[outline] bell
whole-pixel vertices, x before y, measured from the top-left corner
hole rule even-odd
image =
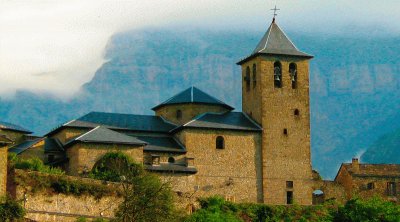
[[[291,81],[294,82],[295,80],[295,76],[293,74],[291,77]]]
[[[275,79],[276,81],[280,81],[279,75],[275,75]]]

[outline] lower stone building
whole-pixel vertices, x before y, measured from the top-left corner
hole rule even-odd
[[[346,198],[349,199],[353,197],[370,198],[374,196],[379,196],[390,201],[399,202],[400,198],[400,194],[399,190],[400,186],[400,164],[361,164],[357,158],[353,158],[351,163],[343,163],[340,168],[335,178],[335,182],[341,184],[344,188]]]

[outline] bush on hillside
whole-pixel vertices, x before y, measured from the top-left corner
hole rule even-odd
[[[5,197],[1,198],[0,199],[0,220],[3,221],[14,221],[18,219],[22,219],[25,215],[25,211],[23,207],[16,201],[8,197],[4,198]]]
[[[396,222],[400,221],[400,205],[387,201],[385,201],[377,197],[375,197],[368,200],[363,200],[358,198],[350,200],[343,206],[339,207],[338,211],[335,216],[334,221],[337,222],[384,222]]]
[[[45,165],[42,160],[36,157],[28,159],[24,159],[20,158],[15,154],[13,153],[9,153],[8,158],[11,167],[13,167],[17,169],[21,169],[25,170],[36,171],[44,173],[59,175],[62,175],[66,173],[62,170],[62,169]]]

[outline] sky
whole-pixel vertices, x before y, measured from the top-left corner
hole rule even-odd
[[[39,94],[51,95],[64,100],[73,97],[84,83],[90,81],[97,69],[106,61],[104,58],[106,45],[112,35],[119,32],[150,27],[175,27],[184,26],[211,29],[245,30],[265,32],[272,18],[272,9],[276,4],[279,9],[277,19],[281,27],[292,32],[326,35],[382,35],[400,35],[400,1],[396,0],[373,1],[369,0],[338,0],[334,1],[316,0],[198,0],[140,0],[122,1],[88,0],[28,1],[0,0],[0,98],[12,98],[17,90],[25,90]]]

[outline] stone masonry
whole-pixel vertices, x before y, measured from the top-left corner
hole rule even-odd
[[[264,202],[270,204],[286,204],[286,195],[288,191],[293,192],[294,201],[299,204],[308,205],[312,203],[312,176],[310,146],[310,123],[309,100],[309,64],[307,59],[287,56],[259,56],[241,65],[242,67],[242,79],[245,78],[247,66],[251,68],[255,64],[257,68],[256,79],[256,87],[252,80],[250,90],[247,89],[246,83],[244,80],[242,89],[243,103],[242,107],[243,111],[254,118],[263,127],[262,140],[263,172]],[[279,61],[282,65],[282,78],[283,84],[282,88],[274,88],[274,62]],[[289,63],[295,63],[297,67],[297,88],[292,90],[289,69]],[[293,188],[286,187],[286,181],[293,181]],[[300,113],[295,115],[296,108]]]

